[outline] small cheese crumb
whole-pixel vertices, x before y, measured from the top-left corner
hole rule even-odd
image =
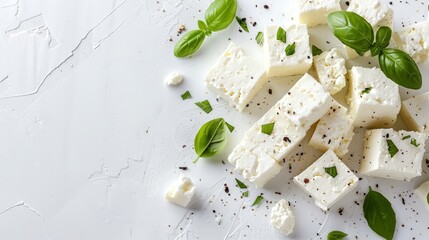
[[[290,206],[289,205],[286,201],[287,200],[282,199],[272,208],[271,213],[271,218],[270,223],[278,230],[284,235],[288,235],[292,233],[294,229],[295,223],[295,217]]]
[[[165,84],[169,86],[176,85],[180,84],[183,80],[183,76],[179,73],[178,72],[174,72],[170,74],[165,78]]]

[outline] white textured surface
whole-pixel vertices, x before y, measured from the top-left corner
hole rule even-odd
[[[332,229],[342,230],[361,239],[376,239],[375,235],[363,219],[362,204],[368,183],[386,195],[391,201],[397,213],[397,239],[423,239],[429,232],[424,207],[412,193],[413,188],[428,179],[426,163],[423,176],[409,182],[390,181],[364,177],[359,183],[358,194],[353,193],[338,202],[327,215],[319,210],[308,196],[291,183],[291,177],[299,173],[322,154],[303,145],[286,162],[291,168],[285,167],[281,173],[263,189],[257,190],[251,185],[249,198],[241,199],[239,189],[235,187],[232,165],[201,159],[195,166],[191,162],[195,157],[192,147],[194,135],[202,123],[217,117],[224,117],[236,127],[227,150],[216,159],[224,160],[246,130],[270,108],[291,87],[290,81],[274,80],[264,86],[249,108],[240,113],[215,98],[204,86],[202,79],[229,43],[228,37],[239,43],[257,56],[263,52],[252,39],[268,23],[282,24],[292,16],[288,1],[239,1],[238,15],[258,24],[254,27],[249,25],[250,33],[240,33],[236,22],[225,31],[213,34],[194,57],[187,59],[175,59],[172,53],[180,24],[185,24],[188,29],[196,28],[196,20],[202,18],[210,1],[172,0],[76,0],[72,1],[36,0],[1,0],[0,5],[0,146],[0,239],[17,240],[30,240],[199,239],[286,239],[269,225],[269,210],[279,199],[284,198],[291,202],[296,215],[296,228],[290,239],[324,239]],[[179,166],[189,166],[185,174],[192,177],[198,189],[189,211],[162,199],[166,189],[180,174]],[[395,27],[407,26],[427,18],[427,0],[406,1],[393,1]],[[310,30],[310,41],[324,50],[340,45],[321,26]],[[354,139],[350,152],[343,159],[351,169],[357,170],[362,142]],[[187,80],[175,88],[165,87],[163,80],[171,71],[180,71]],[[213,103],[214,109],[208,116],[197,108],[193,102],[208,99]],[[262,192],[268,201],[256,208],[249,207],[256,196]],[[404,99],[429,90],[429,83],[425,82],[422,91],[401,91]],[[180,94],[189,89],[194,99],[182,102]],[[428,79],[428,64],[421,64],[422,74]],[[373,66],[376,60],[361,60],[363,66]],[[229,185],[230,196],[224,192],[224,182]],[[358,130],[355,139],[363,139],[362,131]],[[273,89],[273,95],[268,95],[268,88]],[[268,10],[263,8],[264,3],[270,5]],[[344,207],[342,215],[337,211]]]

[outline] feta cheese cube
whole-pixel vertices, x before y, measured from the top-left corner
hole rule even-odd
[[[282,234],[287,235],[291,234],[293,232],[295,224],[295,217],[293,212],[287,201],[283,199],[282,199],[272,208],[271,212],[271,216],[270,221],[271,225],[281,232]]]
[[[353,173],[335,154],[332,150],[329,150],[315,162],[300,174],[294,178],[294,182],[301,188],[315,199],[315,204],[323,210],[326,211],[340,199],[355,188],[358,183],[358,178]],[[333,175],[328,173],[330,169],[334,168],[335,167],[337,175]]]
[[[180,73],[176,72],[172,72],[166,77],[164,81],[166,85],[170,86],[174,85],[178,85],[179,84],[183,81],[183,77]]]
[[[219,58],[215,66],[209,72],[205,79],[206,86],[212,91],[240,111],[242,111],[245,107],[266,82],[265,68],[252,58],[245,55],[242,49],[234,43],[232,41],[225,51]]]
[[[427,60],[429,45],[429,21],[425,21],[409,26],[393,34],[393,40],[396,47],[406,52],[418,63],[425,62],[423,61]]]
[[[178,180],[171,185],[167,191],[165,195],[165,197],[167,200],[183,207],[187,207],[193,196],[194,196],[196,187],[195,186],[190,178],[183,175],[180,175]]]
[[[283,98],[279,101],[259,120],[246,132],[244,137],[240,144],[232,151],[228,158],[229,162],[235,165],[235,169],[246,179],[254,183],[257,187],[261,187],[276,175],[281,169],[281,165],[283,158],[288,154],[301,142],[309,128],[327,112],[333,103],[333,100],[329,93],[313,78],[307,74],[299,80]],[[272,133],[269,135],[261,132],[261,125],[275,123]]]
[[[402,102],[401,114],[402,118],[408,127],[412,130],[421,132],[429,134],[429,91],[427,93],[414,97]]]
[[[325,88],[329,93],[333,95],[340,91],[344,88],[346,84],[346,80],[345,76],[347,72],[345,65],[345,60],[340,54],[338,49],[335,48],[330,51],[324,52],[320,55],[314,57],[314,65],[320,82]]]
[[[401,106],[399,91],[398,85],[386,77],[382,71],[378,68],[373,68],[353,67],[349,73],[350,81],[351,81],[349,94],[350,114],[354,122],[354,126],[359,127],[375,128],[378,127],[391,127],[395,122]]]
[[[369,22],[373,28],[375,32],[382,26],[386,26],[392,29],[393,27],[393,11],[391,8],[384,4],[379,0],[352,0],[349,5],[347,11],[354,12],[361,16]],[[356,51],[346,46],[344,46],[346,54],[348,59],[352,59],[359,56]],[[369,51],[364,56],[370,56]]]
[[[392,129],[377,129],[365,131],[365,141],[360,171],[363,174],[370,176],[393,179],[400,180],[408,180],[421,175],[422,169],[422,161],[425,150],[425,141],[428,135],[420,133],[406,131],[402,131],[397,132]]]
[[[339,0],[314,0],[310,1],[306,0],[297,0],[299,16],[300,23],[306,24],[309,28],[321,24],[327,24],[327,16],[331,13],[335,11],[340,11],[341,9]]]
[[[414,192],[418,199],[420,199],[428,211],[429,209],[429,181],[426,181],[417,188],[414,191]]]
[[[312,63],[312,55],[309,43],[309,37],[306,24],[292,24],[287,26],[281,26],[286,32],[286,43],[283,42],[277,39],[277,32],[280,26],[274,25],[266,26],[264,33],[264,53],[265,65],[268,77],[285,76],[289,76],[307,73]],[[288,45],[292,45],[295,42],[295,53],[287,57],[285,50]]]
[[[345,155],[348,151],[348,147],[354,135],[353,129],[353,121],[347,113],[347,108],[337,103],[335,103],[330,109],[320,120],[317,126],[309,143],[309,145],[317,149],[324,151],[331,149],[334,151],[337,156],[341,157]]]

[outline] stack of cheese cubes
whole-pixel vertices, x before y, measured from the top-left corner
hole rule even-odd
[[[371,176],[403,180],[409,180],[422,174],[421,163],[424,152],[425,140],[429,131],[429,93],[408,100],[402,103],[402,116],[412,131],[395,131],[389,128],[394,124],[401,109],[401,102],[398,85],[387,78],[379,68],[367,68],[355,66],[347,70],[345,64],[346,60],[338,49],[335,48],[313,57],[307,28],[327,23],[327,16],[334,11],[341,10],[339,0],[316,0],[310,1],[296,0],[299,14],[299,21],[281,25],[265,26],[263,48],[264,54],[262,63],[248,56],[235,43],[231,43],[207,76],[205,82],[208,88],[241,111],[257,93],[269,77],[282,77],[305,74],[269,111],[246,132],[243,139],[227,158],[240,174],[258,187],[262,187],[280,172],[284,158],[299,144],[313,124],[317,124],[309,145],[326,153],[306,170],[294,177],[294,181],[314,198],[318,206],[324,210],[328,209],[340,198],[357,186],[358,179],[339,158],[345,155],[354,135],[354,126],[367,128],[360,173]],[[393,38],[396,46],[407,52],[418,62],[426,58],[428,46],[429,23],[423,22],[395,33]],[[347,10],[363,16],[376,30],[383,25],[392,28],[393,12],[389,7],[376,0],[352,0]],[[348,108],[337,103],[331,96],[341,91],[347,84],[346,78],[347,72],[349,81]],[[268,135],[261,131],[262,124],[275,123],[272,133]],[[359,56],[354,50],[346,47],[345,52],[348,59]],[[280,29],[286,31],[286,41],[277,40],[277,34]],[[295,54],[286,55],[285,48],[295,43]],[[334,167],[338,175],[334,177],[328,174],[324,169]],[[306,74],[313,64],[317,77]],[[396,154],[392,154],[392,148],[397,148]]]

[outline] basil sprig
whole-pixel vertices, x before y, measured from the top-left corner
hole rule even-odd
[[[174,51],[174,55],[177,57],[186,57],[191,55],[195,53],[201,46],[206,36],[210,36],[214,32],[220,31],[228,27],[235,18],[236,16],[237,4],[236,0],[216,0],[211,3],[205,13],[205,22],[198,20],[198,26],[199,30],[194,30],[189,32],[182,37],[176,44]]]
[[[413,89],[420,89],[422,86],[422,78],[420,70],[414,60],[406,53],[398,49],[386,48],[389,44],[392,32],[391,29],[385,26],[382,27],[377,31],[374,42],[374,31],[371,25],[362,17],[355,13],[346,11],[338,11],[331,13],[328,17],[328,24],[334,34],[342,43],[356,51],[362,57],[367,51],[371,51],[371,56],[376,56],[378,55],[380,67],[384,74],[390,79],[402,87]]]
[[[389,200],[384,197],[381,193],[374,191],[369,187],[369,191],[365,198],[363,208],[364,216],[367,221],[370,228],[376,233],[382,237],[388,240],[392,240],[394,235],[396,224],[396,216],[394,211]]]
[[[212,157],[222,150],[223,150],[226,144],[227,140],[227,136],[228,126],[223,118],[218,118],[210,121],[204,124],[199,130],[194,140],[194,147],[195,151],[198,156],[193,162],[193,163],[197,162],[199,158],[204,157],[202,158],[207,158]]]

